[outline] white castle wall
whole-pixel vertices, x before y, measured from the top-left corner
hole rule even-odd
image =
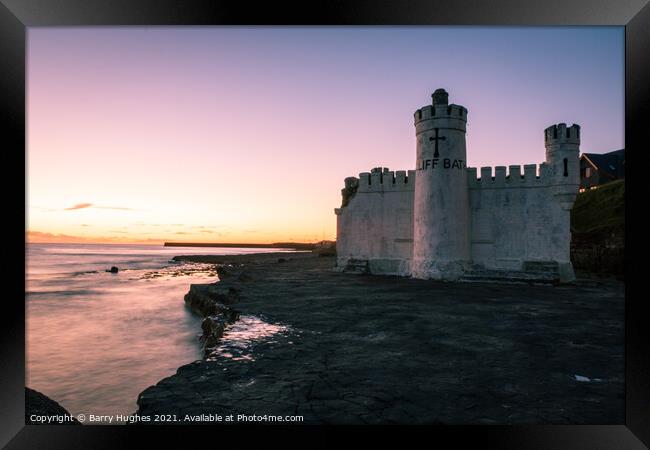
[[[549,164],[543,163],[539,165],[512,166],[480,169],[466,168],[468,176],[471,262],[487,269],[522,271],[526,261],[557,261],[561,270],[569,270],[567,278],[571,278],[569,253],[570,233],[570,210],[564,209],[555,192],[554,175]],[[371,273],[406,276],[411,274],[414,223],[413,216],[415,171],[398,171],[396,177],[392,171],[381,173],[361,173],[358,179],[358,189],[345,208],[337,208],[337,266],[344,267],[352,260],[368,261]]]
[[[552,184],[553,174],[550,166],[544,163],[540,165],[525,165],[522,173],[520,166],[509,166],[508,172],[504,166],[494,167],[494,174],[491,167],[483,167],[477,179],[477,168],[468,168],[468,179],[471,225],[471,247],[472,261],[489,269],[524,270],[524,263],[530,261],[556,261],[561,265],[569,262],[570,226],[570,211],[562,208],[561,204],[555,197]]]
[[[337,265],[344,268],[351,259],[368,261],[371,272],[384,274],[405,275],[410,273],[410,262],[413,243],[413,195],[415,176],[415,171],[400,171],[396,172],[385,170],[372,173],[364,172],[359,175],[357,191],[345,207],[336,209],[337,219]]]

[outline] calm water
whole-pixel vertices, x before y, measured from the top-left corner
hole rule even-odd
[[[27,270],[26,315],[26,382],[28,386],[50,396],[73,414],[131,414],[137,409],[136,400],[139,393],[149,386],[174,373],[178,367],[201,358],[198,336],[200,332],[200,318],[185,308],[183,298],[191,283],[213,282],[218,280],[211,265],[169,263],[171,257],[181,254],[236,254],[278,251],[274,249],[171,248],[137,245],[70,244],[29,244],[26,248]],[[104,272],[112,266],[120,268],[118,275]]]

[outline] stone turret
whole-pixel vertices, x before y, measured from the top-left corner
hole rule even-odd
[[[468,188],[466,168],[466,130],[467,110],[462,106],[448,104],[448,93],[443,89],[438,89],[432,95],[432,105],[423,107],[415,112],[416,143],[416,169],[414,203],[414,225],[412,271],[413,277],[428,279],[459,279],[471,259],[470,248]]]
[[[565,123],[560,123],[549,127],[544,130],[544,135],[546,151],[546,163],[550,166],[551,172],[551,184],[554,186],[553,191],[557,200],[559,201],[563,209],[571,210],[579,189],[580,176],[579,175],[579,156],[580,134],[580,126],[575,124],[568,128]]]
[[[580,180],[579,171],[580,126],[575,124],[568,128],[564,122],[544,129],[544,135],[546,151],[546,163],[550,169],[550,188],[554,199],[559,203],[561,210],[556,218],[557,222],[562,224],[553,237],[554,241],[553,250],[553,259],[557,260],[561,281],[571,281],[576,279],[570,258],[570,244],[571,240],[570,223],[570,213],[578,193]]]

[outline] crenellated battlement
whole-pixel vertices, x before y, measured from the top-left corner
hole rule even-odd
[[[358,183],[358,188],[357,192],[381,192],[404,191],[410,191],[414,190],[415,171],[411,170],[406,171],[402,170],[394,172],[386,168],[379,167],[371,170],[371,172],[363,172],[359,174]]]
[[[416,135],[423,133],[429,132],[434,129],[444,129],[455,130],[459,132],[464,133],[466,129],[467,119],[467,109],[463,106],[448,103],[448,93],[443,89],[437,89],[432,95],[432,104],[423,107],[415,111],[414,116],[414,123],[416,130]],[[465,139],[463,134],[462,139]]]
[[[458,105],[453,104],[449,105],[427,105],[415,111],[414,116],[414,122],[416,125],[420,122],[435,119],[457,119],[466,122],[467,120],[467,110],[465,107]]]
[[[550,166],[544,162],[540,164],[528,164],[523,166],[523,173],[520,165],[501,166],[491,167],[481,167],[480,171],[474,167],[467,167],[468,185],[469,189],[494,188],[534,187],[549,186],[553,184],[553,179]]]
[[[569,127],[564,123],[560,123],[546,128],[544,131],[544,140],[546,147],[561,144],[573,144],[580,145],[580,125],[574,124]]]

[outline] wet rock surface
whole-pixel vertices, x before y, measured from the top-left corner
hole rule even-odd
[[[201,299],[202,289],[212,289],[225,299],[237,292],[236,308],[241,317],[256,317],[283,326],[282,331],[248,343],[248,358],[228,358],[223,352],[179,368],[176,374],[143,391],[138,400],[138,414],[211,414],[303,415],[304,423],[369,424],[391,423],[580,424],[624,423],[624,286],[616,280],[583,281],[561,286],[481,283],[451,283],[333,272],[334,258],[300,254],[284,254],[280,264],[277,257],[210,257],[194,261],[231,265],[218,273],[222,281],[211,288],[195,288],[192,298]],[[200,312],[205,301],[195,301]]]
[[[184,298],[187,305],[194,311],[203,316],[222,314],[229,314],[231,309],[227,307],[236,303],[239,297],[239,289],[222,286],[222,282],[215,284],[192,284],[189,291]]]
[[[204,351],[208,351],[218,345],[219,341],[223,335],[225,328],[229,321],[222,315],[212,315],[203,319],[202,324],[202,329],[203,333],[201,337],[204,347]]]

